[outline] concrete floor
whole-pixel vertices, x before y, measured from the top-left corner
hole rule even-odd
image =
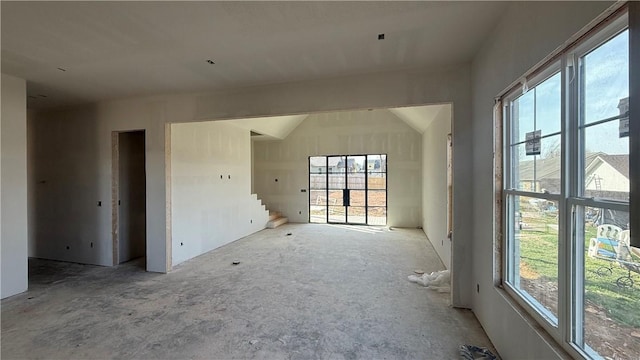
[[[169,275],[145,273],[136,262],[110,268],[31,259],[29,291],[2,301],[2,358],[93,359],[103,358],[220,359],[386,359],[459,359],[458,348],[463,344],[492,347],[472,312],[448,307],[449,295],[431,291],[406,280],[415,268],[429,272],[443,269],[442,264],[420,230],[398,229],[391,231],[372,228],[308,224],[290,224],[271,230],[265,230],[179,265]]]

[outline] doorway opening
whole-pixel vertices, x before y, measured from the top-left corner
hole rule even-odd
[[[112,228],[113,250],[113,266],[126,262],[138,259],[136,265],[146,269],[146,188],[145,130],[117,132],[112,133],[112,149],[113,153],[112,172]]]
[[[309,222],[316,223],[356,224],[367,225],[386,225],[387,221],[387,154],[367,155],[348,155],[314,156],[309,157]]]

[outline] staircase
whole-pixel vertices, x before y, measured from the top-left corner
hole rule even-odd
[[[283,217],[281,213],[277,211],[269,211],[269,220],[266,225],[266,227],[272,229],[277,227],[288,222],[288,218],[284,217]]]

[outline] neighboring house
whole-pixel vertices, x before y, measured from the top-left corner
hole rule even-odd
[[[311,174],[323,174],[327,172],[327,162],[325,157],[311,157],[310,160],[310,170],[309,168]],[[338,170],[341,164],[341,157],[329,157],[328,160],[329,172],[334,173],[338,172]]]
[[[618,192],[628,194],[629,190],[629,155],[611,155],[598,153],[591,162],[587,165],[585,173],[586,173],[585,183],[587,191],[598,192]]]
[[[611,155],[599,152],[587,154],[585,161],[585,188],[586,194],[595,197],[627,200],[629,195],[629,155]],[[545,191],[555,193],[559,192],[560,162],[559,156],[550,158],[522,161],[519,168],[519,189],[538,192]]]

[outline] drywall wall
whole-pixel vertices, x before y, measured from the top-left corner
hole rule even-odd
[[[447,189],[447,156],[448,136],[451,132],[451,106],[443,106],[435,116],[422,135],[422,228],[447,269],[451,267],[451,241],[447,235],[448,198]]]
[[[494,257],[493,140],[494,136],[493,115],[494,97],[511,83],[519,78],[529,69],[562,44],[603,11],[611,3],[603,2],[514,2],[474,60],[473,65],[473,172],[468,175],[474,180],[470,184],[473,188],[473,228],[472,232],[473,286],[478,283],[479,291],[473,293],[473,309],[480,322],[503,358],[532,359],[551,359],[560,357],[552,345],[539,335],[527,321],[494,285],[494,277],[500,261]]]
[[[146,214],[147,232],[146,247],[147,271],[165,272],[171,267],[167,260],[165,202],[165,122],[168,117],[178,120],[193,118],[183,97],[162,98],[150,98],[109,102],[57,110],[35,112],[29,121],[30,145],[33,153],[29,157],[32,170],[29,192],[32,196],[31,202],[35,208],[30,219],[30,231],[34,232],[33,248],[29,251],[36,257],[109,266],[113,265],[112,215],[112,131],[145,130],[146,188]]]
[[[388,154],[388,176],[387,180],[388,192],[387,225],[401,227],[415,227],[421,224],[421,182],[421,135],[387,110],[364,110],[327,113],[309,115],[285,140],[263,141],[254,141],[254,188],[259,197],[263,199],[269,210],[281,211],[292,222],[309,222],[309,193],[300,191],[308,188],[309,179],[308,156],[326,155]]]
[[[177,264],[264,228],[268,219],[268,213],[260,201],[250,194],[251,180],[251,148],[249,131],[227,123],[217,122],[205,122],[186,124],[173,124],[171,131],[171,146],[172,264]]]
[[[471,281],[472,229],[468,226],[473,202],[471,171],[472,167],[471,158],[472,144],[470,67],[465,64],[454,64],[437,68],[415,69],[403,71],[372,74],[254,87],[212,94],[201,94],[196,96],[196,119],[224,119],[274,115],[299,114],[373,108],[389,108],[416,105],[452,103],[453,107],[452,129],[454,148],[454,174],[453,185],[455,189],[453,204],[454,212],[452,250],[452,305],[460,307],[471,307],[472,286]]]
[[[28,231],[27,218],[27,129],[26,106],[26,81],[2,73],[1,80],[1,97],[0,144],[1,153],[0,174],[0,189],[1,205],[0,214],[1,290],[1,299],[27,290],[27,279],[28,275],[27,254]]]
[[[471,143],[472,139],[470,69],[469,64],[454,64],[445,66],[292,83],[261,86],[209,93],[159,96],[108,101],[83,106],[38,112],[31,121],[34,152],[32,159],[35,178],[30,192],[35,194],[34,226],[30,230],[36,231],[33,251],[37,256],[63,260],[108,265],[112,264],[111,212],[111,132],[141,129],[146,130],[147,218],[147,269],[151,271],[166,271],[171,268],[167,231],[166,207],[167,185],[165,169],[165,124],[186,122],[314,113],[331,111],[449,103],[453,103],[454,169],[454,219],[452,277],[452,305],[464,307],[471,307],[471,228],[465,225],[471,217]],[[71,203],[82,210],[71,213]],[[91,251],[89,238],[98,244]],[[67,242],[72,242],[71,250],[64,249]],[[102,201],[102,207],[96,207],[97,201]]]

